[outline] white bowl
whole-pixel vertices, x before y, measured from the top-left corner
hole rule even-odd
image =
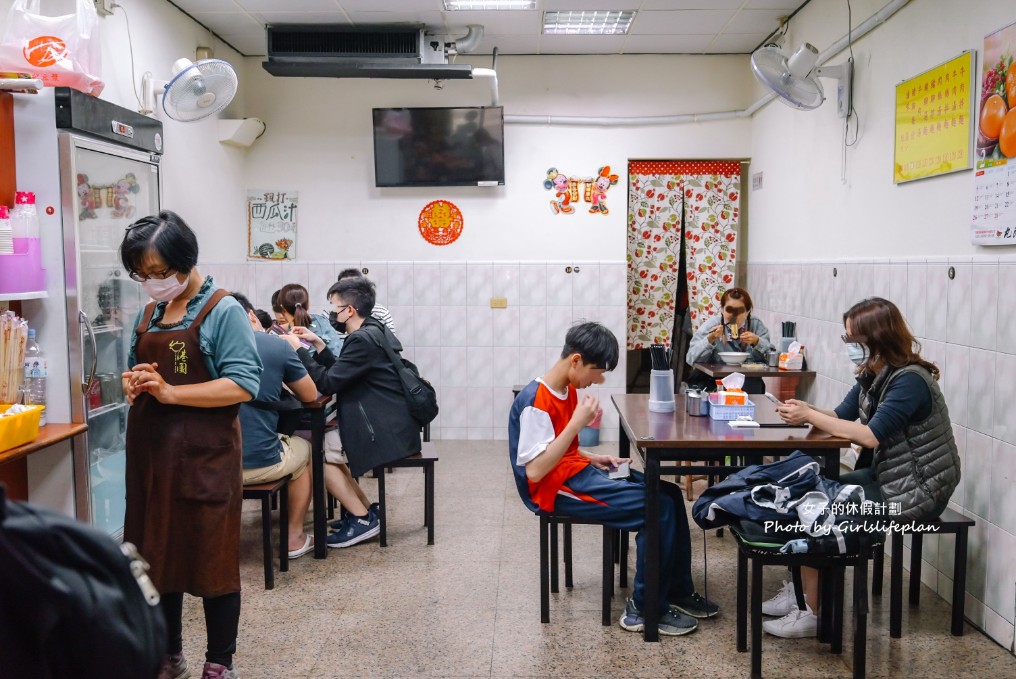
[[[718,356],[722,362],[728,365],[740,365],[746,361],[749,356],[749,352],[718,352]]]

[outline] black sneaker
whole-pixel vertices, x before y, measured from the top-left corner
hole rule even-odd
[[[719,606],[703,597],[696,592],[690,595],[671,602],[672,609],[674,609],[695,618],[708,618],[716,616],[719,611]]]
[[[380,506],[378,502],[374,502],[369,505],[369,514],[378,518],[380,510]]]

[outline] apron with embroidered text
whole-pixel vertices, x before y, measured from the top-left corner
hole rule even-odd
[[[140,393],[128,413],[126,482],[127,494],[124,540],[134,543],[151,566],[150,576],[159,592],[183,592],[208,597],[240,591],[239,546],[242,496],[242,449],[237,405],[207,408],[163,404],[148,393]],[[199,326],[213,306],[229,293],[218,289],[207,301],[187,329],[147,332],[156,306],[150,302],[137,329],[136,357],[139,363],[158,363],[158,371],[167,383],[176,386],[205,383],[212,380],[199,347]]]

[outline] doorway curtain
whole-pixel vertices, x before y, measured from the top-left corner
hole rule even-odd
[[[682,253],[685,259],[689,313],[693,331],[707,318],[718,312],[720,295],[733,283],[739,217],[740,161],[629,161],[627,264],[627,346],[629,350],[648,348],[653,342],[671,346],[675,333],[674,322],[678,309],[679,271]]]

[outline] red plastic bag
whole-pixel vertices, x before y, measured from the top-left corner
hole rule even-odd
[[[97,13],[92,0],[76,0],[76,14],[51,17],[39,14],[41,0],[14,0],[0,45],[0,70],[28,74],[43,81],[46,87],[70,87],[97,97],[104,87],[101,77],[101,51]]]

